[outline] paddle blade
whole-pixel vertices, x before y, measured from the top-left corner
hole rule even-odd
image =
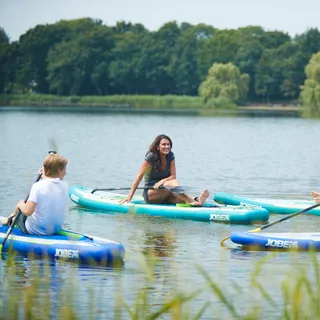
[[[52,137],[47,140],[49,140],[48,142],[50,150],[53,150],[48,152],[51,153],[49,152],[56,153],[57,153],[58,149],[58,146],[55,139]]]

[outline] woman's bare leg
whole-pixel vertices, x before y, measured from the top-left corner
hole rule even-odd
[[[151,190],[148,190],[148,203],[155,204],[162,204],[167,202],[167,200],[168,196],[172,193],[168,190],[164,189],[157,190],[153,189],[149,189]]]
[[[191,203],[195,201],[194,199],[189,196],[185,194],[179,194],[172,192],[168,195],[167,199],[167,203],[174,203],[172,204],[181,203]]]
[[[203,206],[203,205],[208,197],[209,197],[209,192],[206,188],[199,196],[196,202],[197,203],[199,204],[194,204],[195,206],[199,205],[197,206]]]
[[[194,198],[191,197],[186,194],[182,193],[169,192],[167,199],[167,203],[174,203],[172,204],[181,203],[192,203],[195,201]],[[180,186],[180,185],[177,179],[173,179],[164,183],[164,186]]]
[[[155,189],[151,189],[149,190],[148,191],[148,195],[149,203],[157,204],[162,203],[170,203],[174,204],[181,203],[191,204],[193,206],[203,206],[204,203],[209,196],[209,192],[208,190],[204,190],[199,196],[196,200],[188,195],[186,194],[178,194],[165,189],[153,190]],[[178,186],[180,185],[177,179],[173,179],[164,183],[164,186]]]
[[[180,186],[180,185],[177,179],[172,179],[174,180],[170,180],[164,183],[163,185],[166,186]]]
[[[190,204],[193,206],[203,206],[204,203],[209,196],[209,192],[208,190],[204,190],[199,196],[196,201],[194,198],[193,198],[185,194],[180,194],[170,193],[172,194],[168,196],[167,202],[172,203],[183,203]]]

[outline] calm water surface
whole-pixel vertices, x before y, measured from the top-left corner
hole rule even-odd
[[[296,198],[309,199],[312,190],[320,190],[320,167],[318,142],[320,121],[295,118],[209,118],[177,116],[71,113],[0,112],[0,215],[5,216],[10,213],[17,201],[25,197],[48,150],[55,148],[69,159],[67,180],[70,184],[83,185],[89,187],[130,187],[144,157],[146,150],[156,135],[164,133],[172,138],[177,167],[178,178],[181,184],[188,187],[191,195],[197,195],[206,187],[213,194],[216,190],[253,197]],[[173,290],[179,289],[188,292],[207,287],[206,281],[195,266],[202,267],[244,313],[257,297],[250,289],[251,274],[260,258],[271,256],[258,280],[276,301],[281,301],[280,283],[288,271],[302,265],[308,266],[310,261],[306,254],[300,253],[293,264],[291,253],[282,253],[273,258],[271,253],[246,251],[236,248],[222,249],[218,242],[235,230],[250,230],[257,226],[232,225],[163,219],[144,216],[114,215],[81,209],[70,201],[66,227],[79,232],[104,237],[122,242],[126,249],[125,265],[119,269],[89,268],[58,262],[50,266],[53,300],[58,302],[58,293],[68,290],[71,279],[79,279],[75,303],[83,316],[89,313],[90,298],[87,292],[92,288],[95,293],[95,307],[100,311],[101,319],[112,319],[115,302],[115,293],[119,287],[130,307],[136,300],[138,290],[145,286],[141,256],[145,253],[154,251],[159,258],[155,271],[155,281],[148,289],[152,298],[152,304],[156,306]],[[272,227],[269,231],[316,232],[320,231],[320,218],[312,216],[299,216]],[[209,290],[205,289],[203,294],[192,302],[192,312],[197,313],[206,302],[210,300],[210,308],[203,319],[220,319],[229,314]],[[18,262],[20,272],[17,278],[17,289],[27,285],[32,277],[31,262],[26,259]],[[279,315],[279,309],[266,305],[264,311],[267,316]],[[0,264],[0,270],[5,271],[5,259]],[[271,216],[271,221],[280,219],[280,216]]]

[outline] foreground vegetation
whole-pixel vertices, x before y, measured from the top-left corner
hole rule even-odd
[[[236,278],[232,279],[233,293],[218,284],[213,277],[200,266],[194,266],[203,277],[205,283],[197,288],[187,288],[187,284],[183,287],[179,284],[173,292],[156,291],[158,299],[152,297],[152,288],[156,288],[156,283],[160,281],[157,258],[153,257],[141,258],[141,269],[144,275],[144,280],[137,283],[136,298],[127,302],[120,285],[118,292],[109,292],[114,298],[114,310],[110,310],[108,316],[117,319],[161,319],[165,316],[171,319],[200,319],[204,317],[220,319],[320,319],[320,273],[317,254],[311,252],[307,262],[301,266],[298,255],[286,264],[285,273],[281,264],[281,281],[270,282],[269,276],[264,270],[276,255],[270,254],[258,262],[252,274],[248,276],[250,284],[249,288],[244,290]],[[19,276],[20,265],[13,259],[7,259],[0,271],[0,319],[72,319],[98,319],[101,315],[101,311],[95,302],[98,297],[97,288],[92,288],[85,297],[87,301],[74,301],[76,291],[83,290],[81,283],[77,283],[76,278],[69,277],[70,283],[60,292],[52,291],[50,283],[55,280],[48,267],[40,270],[31,264],[27,280],[23,275]],[[268,293],[271,285],[274,294]],[[118,275],[121,279],[121,270]]]

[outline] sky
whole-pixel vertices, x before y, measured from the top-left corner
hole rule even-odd
[[[123,21],[142,24],[151,31],[157,30],[168,21],[187,22],[193,24],[203,23],[219,29],[234,29],[251,25],[262,26],[266,31],[277,30],[286,32],[291,36],[303,33],[310,28],[320,28],[320,0],[90,0],[0,0],[0,27],[4,28],[11,41],[15,41],[29,29],[39,24],[51,24],[63,19],[67,20],[88,17],[102,20],[105,25],[114,26],[117,21]]]

